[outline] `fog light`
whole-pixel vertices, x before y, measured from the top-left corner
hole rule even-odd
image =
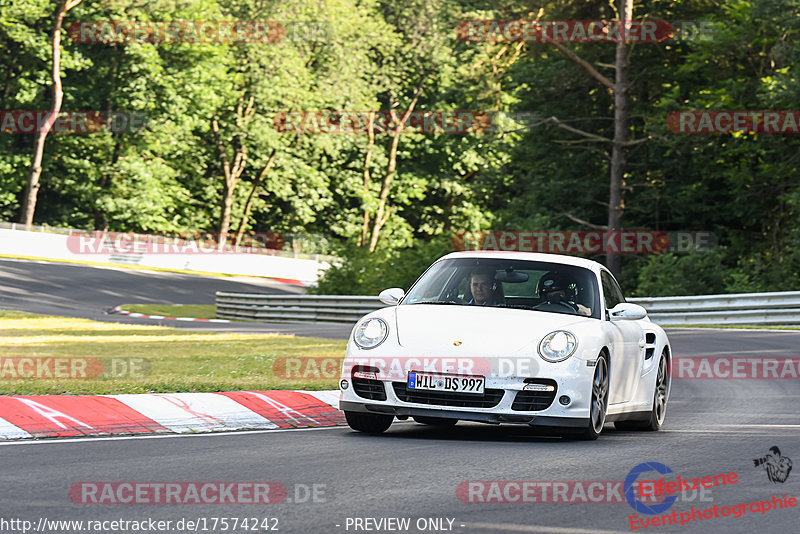
[[[553,386],[548,384],[532,383],[527,383],[523,388],[523,390],[532,391],[549,392],[553,392],[556,388]]]
[[[356,379],[360,379],[375,380],[378,378],[377,377],[376,373],[372,372],[364,372],[358,371],[353,373],[353,378]]]
[[[343,391],[344,390],[348,389],[349,385],[348,381],[343,379],[340,383],[340,387]]]
[[[569,405],[571,401],[570,397],[566,395],[563,395],[559,397],[559,400],[560,404],[565,405],[563,406]]]

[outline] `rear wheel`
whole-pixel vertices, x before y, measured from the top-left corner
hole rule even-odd
[[[450,427],[455,426],[458,421],[457,419],[442,418],[436,417],[414,416],[414,420],[419,423],[427,425],[442,427]]]
[[[667,361],[667,354],[665,350],[661,356],[659,363],[658,372],[656,379],[653,406],[649,419],[645,421],[619,421],[614,423],[616,429],[623,430],[658,431],[662,426],[665,418],[667,405],[667,395],[669,388],[669,375]]]
[[[605,421],[607,409],[609,390],[609,379],[607,358],[604,354],[600,354],[597,359],[592,384],[592,389],[589,424],[582,434],[582,439],[592,440],[596,440],[602,431]]]
[[[392,424],[394,417],[390,415],[385,415],[346,411],[345,412],[345,417],[348,424],[353,430],[371,434],[380,434],[386,431]]]

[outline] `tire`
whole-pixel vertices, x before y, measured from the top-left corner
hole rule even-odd
[[[590,404],[590,414],[588,425],[581,436],[584,440],[596,440],[602,431],[605,421],[608,403],[609,387],[609,380],[608,363],[605,354],[601,353],[598,357],[595,366],[595,370],[592,382],[592,392]]]
[[[418,423],[439,427],[450,427],[455,426],[458,421],[457,419],[442,418],[434,417],[418,416],[414,416],[414,420]]]
[[[649,419],[644,421],[619,421],[614,423],[616,429],[621,430],[648,431],[657,431],[661,429],[665,418],[667,405],[667,394],[669,390],[670,382],[670,378],[668,370],[667,355],[665,350],[660,358],[656,380],[654,395],[653,406]]]
[[[390,415],[373,414],[357,412],[345,411],[345,417],[347,422],[351,429],[370,434],[380,434],[386,431],[392,424],[394,417]]]

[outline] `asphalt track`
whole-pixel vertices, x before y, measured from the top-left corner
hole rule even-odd
[[[219,518],[229,518],[227,532],[246,532],[231,529],[233,518],[277,518],[280,532],[405,532],[400,530],[354,528],[354,518],[410,518],[413,532],[492,532],[593,533],[630,531],[629,516],[636,513],[628,503],[558,502],[471,503],[460,500],[456,490],[465,481],[623,481],[631,469],[644,462],[661,462],[686,479],[737,472],[738,483],[710,490],[703,496],[690,491],[665,514],[769,500],[773,495],[800,498],[800,473],[797,466],[784,483],[771,483],[763,469],[754,467],[753,459],[765,456],[771,446],[778,446],[784,456],[800,462],[800,380],[699,380],[675,379],[663,431],[652,433],[621,432],[608,425],[598,441],[584,442],[538,436],[522,426],[462,424],[444,431],[410,422],[397,422],[383,436],[362,435],[343,427],[309,430],[134,438],[98,438],[1,444],[0,531],[19,532],[1,520],[22,519],[37,525],[39,520],[155,520],[206,519],[197,532],[223,532]],[[68,495],[70,485],[81,481],[108,482],[273,481],[288,488],[288,500],[270,505],[220,504],[75,504]],[[749,357],[800,356],[800,333],[784,332],[674,329],[669,331],[675,356],[744,356]],[[800,507],[690,522],[683,526],[649,527],[644,532],[796,532]],[[119,291],[86,301],[87,308],[119,300],[137,303],[119,286]],[[419,518],[444,518],[445,530],[417,530],[414,525]],[[0,283],[14,282],[15,268],[3,262]],[[52,286],[59,308],[69,306],[69,293]],[[10,303],[8,294],[0,307],[27,306],[23,297]],[[318,489],[316,501],[302,499],[315,483]],[[48,532],[78,532],[73,526]],[[155,284],[146,276],[128,279]],[[41,284],[57,284],[52,276]],[[132,532],[108,528],[102,532]],[[176,289],[175,297],[189,297]],[[177,285],[172,277],[165,286]]]
[[[214,323],[140,319],[106,313],[119,304],[214,304],[216,291],[254,292],[272,294],[302,293],[302,288],[265,279],[239,277],[223,278],[156,271],[98,267],[52,262],[0,259],[0,309],[83,318],[106,322],[152,324],[192,330],[211,330],[231,332],[292,333],[299,335],[346,339],[352,326],[339,324],[279,323]]]
[[[622,481],[638,463],[661,462],[686,479],[737,472],[738,483],[720,488],[676,502],[670,512],[767,500],[773,495],[800,496],[800,473],[792,472],[785,483],[770,483],[763,469],[755,468],[752,461],[776,445],[786,457],[800,459],[800,417],[797,406],[800,389],[798,380],[674,380],[665,428],[657,433],[619,432],[610,425],[596,442],[571,441],[537,436],[524,427],[461,424],[445,432],[411,422],[396,422],[386,434],[377,437],[355,433],[344,427],[311,430],[145,438],[70,440],[0,445],[3,484],[0,494],[4,516],[36,521],[40,518],[71,520],[155,519],[170,520],[224,517],[277,517],[281,532],[358,532],[346,527],[348,518],[397,518],[453,518],[453,532],[630,532],[629,516],[635,513],[627,503],[467,503],[460,501],[455,490],[463,481]],[[269,481],[284,484],[292,501],[298,484],[301,498],[314,483],[322,490],[315,502],[285,502],[268,505],[89,505],[72,503],[67,493],[72,484],[81,481],[187,482],[192,481]],[[780,354],[797,356],[800,333],[703,332],[682,330],[670,332],[676,354],[698,356]],[[796,532],[798,507],[725,518],[707,519],[677,527],[650,527],[646,532]]]

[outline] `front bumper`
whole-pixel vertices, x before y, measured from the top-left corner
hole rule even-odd
[[[348,387],[341,390],[340,408],[345,411],[393,415],[402,418],[418,416],[436,417],[497,424],[502,423],[512,423],[546,427],[583,428],[588,425],[590,411],[591,385],[594,372],[594,362],[572,358],[564,362],[541,365],[534,376],[486,376],[485,393],[482,397],[438,392],[433,395],[423,391],[408,390],[402,378],[394,376],[389,379],[364,380],[345,375],[340,378],[348,382]],[[555,388],[549,403],[542,403],[538,399],[551,395],[524,389],[532,382],[553,384]],[[536,396],[537,402],[524,401],[532,395]]]
[[[420,416],[462,420],[494,424],[506,423],[519,424],[525,424],[537,427],[582,428],[588,425],[588,420],[582,418],[551,416],[516,412],[510,413],[454,410],[449,408],[439,408],[408,406],[394,406],[383,403],[342,401],[340,403],[340,410],[347,411],[391,415],[402,418]]]

